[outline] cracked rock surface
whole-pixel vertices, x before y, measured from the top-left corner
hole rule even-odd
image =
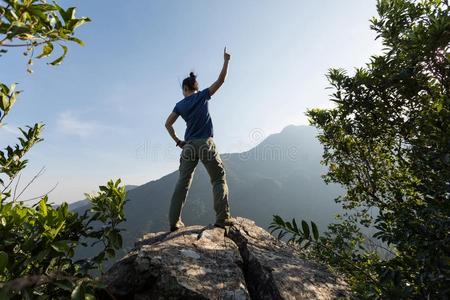
[[[197,226],[186,227],[172,233],[164,232],[146,234],[137,242],[134,250],[113,265],[103,277],[103,281],[108,285],[109,293],[116,299],[262,299],[326,299],[349,298],[345,283],[336,278],[320,265],[299,258],[290,247],[276,239],[249,219],[238,217],[234,219],[235,225],[226,230],[220,228]]]

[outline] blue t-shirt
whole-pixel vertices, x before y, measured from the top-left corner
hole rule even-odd
[[[173,111],[182,117],[185,121],[187,126],[184,139],[188,141],[193,139],[197,139],[213,137],[213,126],[208,107],[208,101],[211,97],[208,88],[186,97],[177,103],[174,108]]]

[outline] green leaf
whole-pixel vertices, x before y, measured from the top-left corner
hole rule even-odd
[[[32,5],[33,8],[37,8],[42,11],[56,11],[57,9],[58,8],[50,4],[40,4],[38,5]]]
[[[53,283],[55,285],[64,290],[68,291],[72,291],[73,289],[73,283],[70,281],[66,279],[58,281],[57,281]]]
[[[290,222],[286,222],[285,224],[288,229],[292,231],[294,231],[294,229]]]
[[[294,218],[293,217],[292,222],[295,232],[299,232],[299,231],[298,227]]]
[[[49,64],[54,66],[56,65],[60,65],[64,59],[67,53],[68,49],[65,45],[60,45],[63,49],[63,54],[58,58],[52,62],[49,63]]]
[[[436,110],[438,113],[442,111],[443,107],[443,102],[441,101],[437,101],[434,106],[435,106]]]
[[[66,11],[64,20],[67,22],[68,21],[75,18],[76,8],[74,7],[69,7]]]
[[[50,246],[58,252],[62,253],[66,253],[69,249],[70,248],[67,241],[56,241]]]
[[[317,226],[314,222],[311,221],[311,225],[314,239],[317,240],[319,239],[319,232]]]
[[[2,94],[1,97],[0,105],[0,109],[4,111],[8,111],[9,109],[9,104],[10,104],[8,95]]]
[[[85,296],[85,300],[95,300],[96,299],[94,295],[90,294],[86,294]]]
[[[54,48],[52,43],[48,43],[43,47],[42,52],[39,56],[35,57],[39,59],[42,58],[47,57],[52,53]]]
[[[9,92],[12,94],[16,89],[16,87],[17,83],[13,83],[13,85],[12,83],[9,89]]]
[[[55,238],[59,233],[64,226],[65,224],[65,220],[61,220],[59,225],[57,226],[59,227],[53,228],[50,230],[50,235],[51,233],[52,238]]]
[[[121,236],[118,232],[114,231],[111,231],[108,235],[109,238],[112,246],[114,247],[112,248],[118,249],[122,247],[122,240]]]
[[[89,18],[81,18],[79,19],[74,19],[70,21],[69,22],[68,26],[70,30],[73,30],[82,25],[91,21],[90,20]]]
[[[280,231],[277,237],[278,240],[280,240],[288,233],[285,231]]]
[[[46,201],[43,198],[39,203],[39,207],[41,212],[44,217],[48,214]]]
[[[306,221],[302,220],[302,227],[304,235],[304,237],[308,239],[310,236],[310,230],[308,225]]]
[[[75,42],[80,45],[83,46],[85,46],[85,43],[81,40],[75,37],[69,37],[69,40]]]
[[[72,292],[71,295],[71,299],[74,300],[85,300],[85,289],[83,283],[79,283]]]

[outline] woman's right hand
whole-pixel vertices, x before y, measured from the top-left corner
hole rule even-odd
[[[181,148],[182,149],[186,143],[185,141],[179,140],[176,145],[177,146]]]
[[[226,48],[225,46],[224,51],[224,59],[225,61],[229,61],[231,58],[231,56],[228,52],[227,54]]]

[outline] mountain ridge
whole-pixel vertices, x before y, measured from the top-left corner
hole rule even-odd
[[[258,226],[265,228],[270,224],[273,215],[277,214],[289,218],[295,218],[315,221],[323,229],[334,219],[334,215],[339,211],[339,206],[332,201],[341,191],[339,187],[332,185],[326,185],[320,177],[326,170],[320,163],[323,150],[316,138],[317,132],[314,127],[290,125],[278,133],[270,135],[259,144],[246,152],[221,154],[225,165],[230,193],[231,215],[244,217],[254,220]],[[124,244],[127,249],[144,233],[164,230],[168,228],[167,214],[172,193],[179,174],[175,171],[137,187],[128,192],[128,201],[125,207],[125,216],[127,220],[124,225]],[[183,211],[182,218],[185,224],[197,224],[206,225],[214,222],[214,213],[210,180],[203,165],[199,162]],[[80,212],[89,207],[84,206],[75,210]]]

